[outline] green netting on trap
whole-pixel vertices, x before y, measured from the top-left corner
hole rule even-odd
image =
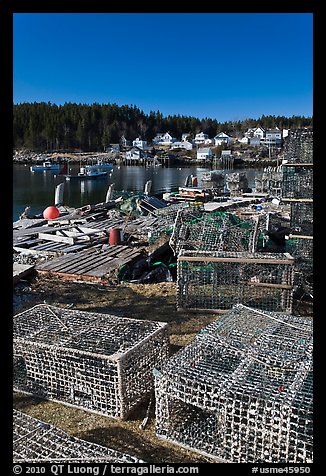
[[[210,251],[257,251],[260,240],[263,230],[265,230],[267,217],[265,214],[256,216],[246,220],[241,219],[235,214],[227,212],[214,212],[208,213],[202,210],[197,210],[185,209],[179,211],[175,220],[173,233],[170,240],[170,245],[176,255],[180,252],[181,249],[187,250]]]
[[[285,253],[211,252],[181,250],[178,257],[177,274],[177,309],[208,310],[215,312],[222,312],[230,309],[236,304],[241,303],[254,308],[270,311],[291,312],[293,297],[293,271],[294,259],[289,255]]]

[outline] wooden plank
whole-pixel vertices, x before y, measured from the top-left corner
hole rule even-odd
[[[309,167],[313,167],[313,163],[286,163],[281,165],[285,166],[300,167],[304,166]]]
[[[75,244],[75,238],[73,237],[64,236],[55,234],[45,233],[39,233],[38,236],[38,238],[44,240],[55,241],[72,245]]]
[[[200,257],[179,256],[177,261],[198,262],[223,262],[227,263],[229,262],[249,264],[253,263],[256,264],[294,264],[294,258],[290,260],[291,259],[287,259],[281,260],[264,258],[260,259],[254,258],[237,258],[215,257],[208,256],[204,257],[198,256]]]
[[[24,277],[30,274],[31,274],[34,269],[34,265],[27,265],[14,262],[13,265],[13,284],[15,284],[18,282]]]
[[[279,289],[289,289],[289,290],[293,289],[293,287],[292,285],[284,284],[268,283],[258,282],[254,282],[248,281],[245,283],[241,283],[243,284],[253,286],[261,287],[265,287]]]
[[[19,238],[20,236],[31,235],[36,235],[39,233],[52,231],[59,231],[63,230],[68,229],[72,226],[70,225],[64,225],[66,226],[51,227],[47,226],[43,226],[35,227],[25,229],[14,229],[13,232],[13,239]]]
[[[289,238],[291,239],[292,238],[304,239],[313,240],[313,236],[311,235],[301,235],[289,234]]]
[[[299,198],[301,199],[295,198],[282,198],[282,202],[286,203],[287,202],[292,202],[313,203],[313,199],[311,198]]]
[[[77,261],[81,259],[80,258],[81,253],[72,253],[74,254],[64,255],[47,262],[37,265],[36,264],[36,269],[41,271],[43,270],[47,270],[51,271],[51,270],[56,268],[60,265],[68,264],[69,263],[73,261]],[[95,252],[94,248],[89,248],[89,249],[82,251],[83,255],[87,256],[90,254]]]

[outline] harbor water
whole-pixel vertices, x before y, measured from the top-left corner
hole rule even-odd
[[[31,206],[31,215],[42,213],[45,208],[54,204],[55,189],[58,184],[64,182],[64,205],[68,207],[80,207],[85,205],[99,203],[105,200],[107,190],[110,184],[114,183],[114,190],[118,192],[124,191],[129,192],[143,192],[147,180],[152,180],[151,194],[160,194],[177,190],[179,186],[184,186],[186,178],[191,174],[198,177],[198,187],[207,186],[201,179],[203,173],[212,169],[196,165],[176,167],[172,166],[167,167],[157,166],[146,167],[140,166],[114,166],[112,172],[105,177],[94,180],[77,180],[67,181],[64,176],[60,176],[54,171],[44,171],[32,172],[28,164],[14,164],[13,169],[13,221],[16,221],[27,206]],[[221,170],[225,175],[236,172],[245,172],[248,179],[248,187],[254,188],[255,175],[260,170],[252,169],[240,169]],[[77,174],[79,170],[79,164],[70,165],[70,174]]]

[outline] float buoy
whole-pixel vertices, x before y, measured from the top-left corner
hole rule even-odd
[[[54,219],[59,217],[60,215],[60,213],[57,207],[53,206],[48,206],[43,212],[43,218],[48,219]]]

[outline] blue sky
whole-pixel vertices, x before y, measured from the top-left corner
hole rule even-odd
[[[219,122],[256,118],[264,114],[291,116],[295,115],[312,116],[313,74],[313,15],[309,13],[14,13],[13,62],[13,93],[14,103],[41,101],[62,104],[66,102],[87,103],[110,103],[136,105],[146,113],[159,110],[164,116],[171,114],[216,118]]]

